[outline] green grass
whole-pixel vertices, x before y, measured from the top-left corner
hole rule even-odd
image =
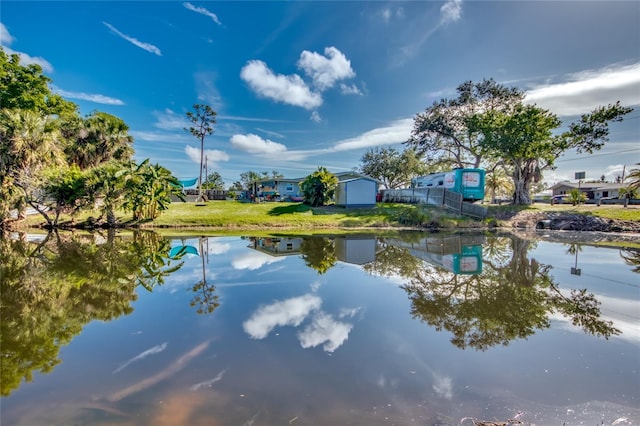
[[[580,214],[589,215],[611,219],[630,221],[640,221],[640,206],[636,205],[630,205],[626,208],[621,205],[604,205],[598,206],[594,204],[583,204],[574,206],[570,204],[557,204],[553,205],[540,203],[536,203],[529,206],[517,206],[505,205],[501,206],[493,205],[489,207],[489,216],[493,216],[506,212],[529,211],[554,212]]]
[[[157,229],[166,228],[215,228],[229,232],[240,230],[285,230],[306,233],[332,229],[387,228],[435,227],[447,229],[476,228],[484,226],[486,223],[454,215],[436,207],[431,206],[390,203],[379,203],[373,208],[344,208],[332,206],[326,206],[314,208],[300,203],[245,203],[233,201],[211,201],[203,205],[192,203],[174,203],[155,220],[139,223],[132,223],[130,214],[119,212],[118,219],[123,225]],[[631,206],[627,208],[617,205],[582,205],[578,206],[564,205],[535,204],[531,206],[489,206],[488,221],[493,217],[521,211],[550,211],[593,215],[611,219],[634,221],[640,221],[640,206]],[[98,217],[97,212],[84,212],[72,218],[66,215],[61,217],[60,223],[64,225],[83,223],[91,216]],[[16,225],[22,228],[37,227],[45,223],[40,215],[33,215]]]

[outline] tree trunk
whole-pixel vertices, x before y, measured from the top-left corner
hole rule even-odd
[[[517,162],[514,163],[513,181],[514,185],[513,203],[516,205],[530,205],[531,203],[530,192],[531,184],[535,177],[536,163],[528,161],[524,164]]]
[[[112,208],[108,207],[107,210],[106,214],[107,218],[107,223],[109,228],[114,228],[117,226],[117,222],[115,214]]]

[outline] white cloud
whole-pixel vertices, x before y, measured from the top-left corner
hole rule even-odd
[[[229,243],[221,243],[211,239],[210,238],[208,242],[207,253],[210,254],[215,254],[213,255],[223,254],[229,251],[231,247]]]
[[[624,106],[640,105],[640,63],[629,65],[614,65],[600,70],[588,70],[566,76],[564,82],[540,85],[527,91],[525,101],[529,103],[534,103],[560,116],[573,116],[588,113],[597,107],[613,103],[619,99]]]
[[[243,329],[252,339],[264,339],[276,326],[285,326],[287,325],[296,327],[301,324],[304,320],[311,312],[320,308],[322,301],[319,297],[311,294],[300,296],[277,302],[259,307],[248,320],[243,323]]]
[[[348,85],[344,83],[341,83],[340,86],[341,93],[345,95],[355,94],[356,95],[361,95],[363,94],[358,87],[354,84]]]
[[[306,109],[313,109],[322,105],[323,100],[320,94],[312,92],[298,74],[289,75],[275,74],[264,62],[257,60],[251,60],[242,68],[240,76],[243,80],[249,84],[250,88],[260,96],[271,99],[275,101],[302,107]]]
[[[154,111],[153,114],[156,118],[157,121],[154,124],[155,127],[165,130],[182,130],[187,127],[188,129],[191,124],[186,116],[179,115],[170,109],[166,109],[163,111]]]
[[[314,85],[318,90],[323,91],[333,87],[337,81],[354,77],[355,73],[351,67],[351,64],[344,54],[334,47],[326,47],[324,51],[325,56],[315,52],[303,51],[297,64],[299,68],[303,69],[307,75],[311,77]]]
[[[219,25],[222,25],[218,17],[215,13],[210,12],[210,11],[203,7],[198,7],[188,2],[186,2],[182,4],[186,8],[191,11],[201,14],[210,18],[216,23]]]
[[[4,46],[8,46],[12,44],[14,40],[13,36],[11,35],[5,25],[0,22],[0,44]]]
[[[142,49],[159,56],[162,56],[160,49],[152,44],[140,41],[136,39],[121,32],[110,24],[103,21],[103,24],[109,28],[113,32],[117,35],[129,42]]]
[[[317,123],[321,123],[322,121],[322,119],[320,115],[317,111],[313,111],[310,117],[310,120]]]
[[[229,160],[228,154],[223,151],[217,150],[206,150],[205,148],[204,153],[208,167],[214,167],[216,163]],[[200,163],[200,148],[196,148],[189,145],[185,146],[185,152],[191,161],[199,165]]]
[[[0,23],[0,44],[3,48],[6,54],[9,56],[16,53],[20,58],[20,63],[23,65],[35,64],[40,66],[44,72],[51,73],[54,71],[53,66],[45,59],[41,57],[34,57],[22,52],[15,51],[9,47],[15,39],[9,32],[4,24]]]
[[[445,24],[458,21],[460,19],[462,11],[462,0],[449,0],[440,8],[441,14],[441,24]]]
[[[384,8],[380,13],[385,23],[388,23],[391,17],[391,10],[387,8]]]
[[[305,329],[298,333],[298,337],[303,348],[315,347],[322,344],[325,351],[329,352],[333,352],[338,348],[346,341],[353,326],[352,324],[342,322],[334,320],[332,316],[324,312],[320,311],[315,314],[312,319],[312,323],[308,325]]]
[[[400,143],[406,141],[409,137],[413,128],[413,118],[396,120],[388,126],[374,129],[356,137],[343,140],[335,144],[330,151],[342,151],[365,148]]]
[[[59,88],[55,86],[52,86],[52,90],[62,96],[73,99],[78,99],[92,102],[101,104],[112,105],[123,105],[125,104],[121,99],[114,98],[99,94],[90,94],[82,92],[73,92],[64,90]]]
[[[275,257],[256,251],[252,251],[244,254],[240,256],[234,258],[231,263],[234,268],[240,270],[256,270],[260,268],[265,265],[274,263],[279,262],[286,259],[283,257]]]
[[[246,135],[236,134],[230,140],[232,146],[237,149],[253,154],[274,154],[283,152],[287,150],[286,146],[282,144],[269,140],[262,139],[259,135],[251,134]]]

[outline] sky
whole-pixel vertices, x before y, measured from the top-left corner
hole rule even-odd
[[[161,164],[181,180],[199,177],[200,141],[183,129],[190,125],[185,116],[197,104],[209,104],[217,113],[214,135],[208,136],[204,145],[208,172],[218,171],[228,186],[248,171],[276,171],[289,178],[304,177],[322,166],[335,173],[360,168],[362,155],[376,146],[403,150],[413,128],[414,117],[442,98],[455,99],[458,84],[492,78],[502,84],[526,91],[526,101],[550,110],[562,119],[561,132],[580,116],[598,106],[616,102],[635,108],[624,121],[611,126],[610,138],[603,149],[589,156],[568,152],[556,161],[557,169],[543,174],[548,184],[574,179],[575,172],[586,172],[586,180],[605,178],[611,181],[640,162],[640,2],[636,1],[366,1],[211,2],[207,1],[48,1],[40,2],[3,0],[0,6],[0,43],[6,52],[21,54],[22,64],[37,63],[52,80],[51,89],[78,105],[83,116],[97,110],[118,116],[126,122],[134,139],[135,159]]]

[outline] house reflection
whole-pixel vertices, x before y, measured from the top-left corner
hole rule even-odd
[[[271,237],[259,238],[261,237],[250,238],[251,243],[248,247],[269,255],[274,256],[304,255],[313,257],[321,253],[308,253],[316,249],[326,255],[328,250],[332,252],[331,255],[337,260],[346,263],[358,265],[363,265],[375,261],[377,244],[377,240],[374,236],[348,235],[350,236],[328,237],[315,236],[309,237]],[[324,244],[312,244],[312,241],[322,240]]]
[[[483,261],[482,256],[482,246],[486,241],[485,236],[471,235],[449,235],[447,236],[427,237],[419,240],[418,242],[408,242],[401,240],[394,240],[388,242],[394,245],[408,249],[411,255],[441,267],[456,274],[464,274],[468,275],[479,274],[482,272]]]

